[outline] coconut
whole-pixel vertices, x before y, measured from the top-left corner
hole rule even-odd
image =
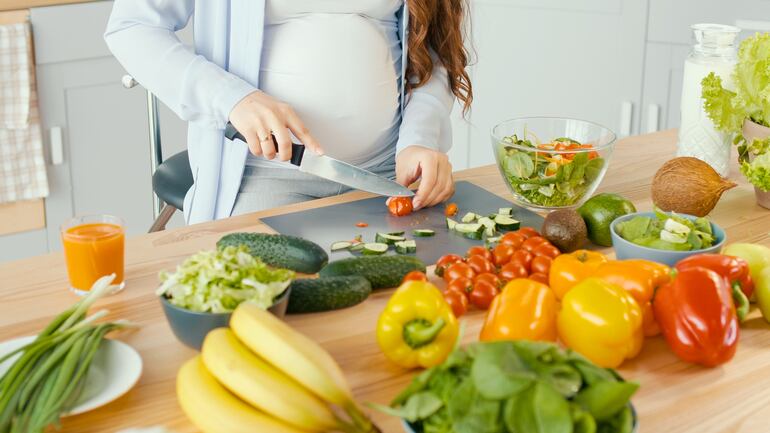
[[[736,183],[722,177],[708,164],[696,158],[690,157],[678,157],[667,162],[658,170],[653,179],[652,186],[652,198],[655,205],[665,211],[670,211],[702,217],[710,213],[724,192],[736,186]]]

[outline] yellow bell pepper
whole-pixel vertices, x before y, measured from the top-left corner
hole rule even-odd
[[[591,276],[598,267],[607,262],[607,257],[598,252],[583,250],[577,250],[572,253],[560,255],[554,259],[551,265],[549,275],[549,285],[558,299],[562,299],[568,291],[581,281]]]
[[[560,339],[567,346],[582,354],[598,365],[607,368],[616,368],[625,360],[634,357],[640,352],[644,338],[642,324],[642,310],[632,296],[621,287],[597,278],[588,278],[572,288],[563,298],[561,309],[558,315],[557,324]]]
[[[382,351],[392,362],[404,368],[431,367],[442,363],[453,350],[459,331],[457,320],[453,314],[451,308],[445,301],[441,292],[431,283],[423,281],[407,281],[402,284],[391,297],[377,323],[377,341]]]
[[[555,296],[549,287],[533,280],[520,278],[510,281],[493,301],[486,315],[484,324],[479,337],[480,341],[513,340],[522,340],[557,341],[556,319],[558,304]]]

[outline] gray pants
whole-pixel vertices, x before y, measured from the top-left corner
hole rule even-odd
[[[272,208],[341,194],[350,191],[349,187],[292,169],[285,168],[259,167],[247,165],[244,170],[240,188],[232,212],[233,216]],[[370,169],[374,173],[391,179],[395,178],[395,163],[390,161],[384,164]]]

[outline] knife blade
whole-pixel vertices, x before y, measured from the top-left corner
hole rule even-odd
[[[322,178],[336,182],[355,189],[385,196],[415,196],[413,191],[394,181],[350,164],[325,155],[318,155],[312,152],[305,152],[305,146],[297,143],[292,143],[292,151],[291,164],[298,166],[300,171],[318,176]],[[244,137],[238,132],[232,124],[228,122],[225,129],[225,137],[231,140],[237,140],[246,141]],[[278,145],[273,136],[273,141],[278,151]]]

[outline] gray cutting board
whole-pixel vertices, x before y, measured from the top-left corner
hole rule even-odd
[[[374,242],[376,232],[390,232],[405,231],[406,238],[417,240],[417,256],[427,264],[433,264],[443,255],[451,253],[463,255],[470,246],[483,245],[483,241],[472,240],[447,231],[443,205],[421,210],[410,215],[401,217],[394,217],[390,215],[385,204],[387,197],[375,197],[347,203],[265,218],[262,221],[281,234],[298,236],[315,242],[328,251],[331,261],[351,256],[352,252],[344,251],[330,252],[329,248],[333,242],[351,239],[361,233],[365,242]],[[521,221],[522,225],[540,229],[544,218],[531,211],[518,206],[469,182],[462,181],[456,183],[456,192],[449,202],[457,203],[459,210],[454,219],[459,220],[465,213],[470,211],[485,215],[496,212],[500,207],[513,207],[513,218]],[[416,238],[411,235],[412,229],[433,229],[437,234],[432,237]],[[370,225],[365,228],[355,227],[360,220]],[[387,254],[396,254],[392,250]]]

